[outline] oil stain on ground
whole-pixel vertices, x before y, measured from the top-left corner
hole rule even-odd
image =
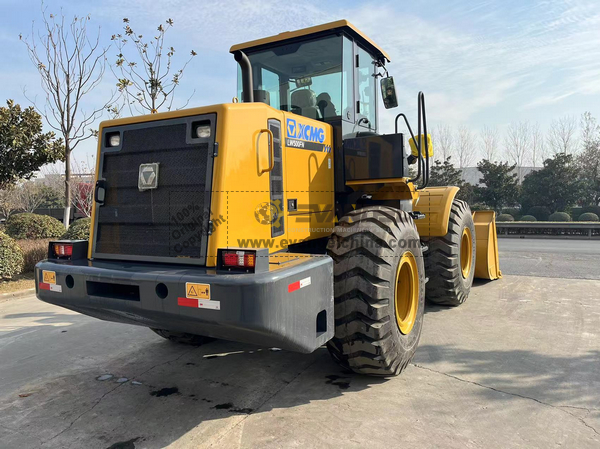
[[[169,396],[175,394],[179,394],[179,391],[177,387],[172,387],[168,388],[162,388],[162,389],[150,392],[151,397],[152,396],[159,397],[164,397]]]
[[[223,404],[218,404],[211,408],[221,410],[225,409],[229,411],[230,412],[238,413],[249,414],[253,412],[253,408],[240,408],[234,407],[235,406],[231,403],[221,403]]]

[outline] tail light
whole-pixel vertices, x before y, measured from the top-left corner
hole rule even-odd
[[[222,264],[225,268],[229,267],[246,268],[255,268],[256,256],[254,251],[222,251]]]
[[[246,273],[257,273],[269,271],[269,249],[265,248],[254,248],[250,249],[244,248],[230,248],[218,249],[217,256],[217,269],[222,270],[243,272]]]
[[[49,242],[48,253],[48,260],[77,260],[87,258],[88,240],[62,240],[60,241],[53,241]]]
[[[71,244],[59,243],[55,243],[54,246],[54,255],[59,258],[68,258],[72,257],[73,251],[73,245]]]

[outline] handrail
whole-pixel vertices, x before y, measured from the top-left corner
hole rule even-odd
[[[427,187],[429,180],[429,173],[430,169],[429,162],[429,152],[427,134],[427,124],[424,92],[419,91],[417,100],[418,106],[417,110],[418,126],[418,131],[417,135],[420,139],[416,139],[411,127],[405,114],[403,113],[398,114],[395,119],[395,133],[398,134],[398,121],[401,116],[404,120],[418,152],[418,169],[416,177],[409,179],[409,182],[413,182],[413,183],[423,177],[423,185],[418,187],[419,190]],[[421,130],[423,127],[424,139],[421,141]],[[423,156],[422,146],[422,142],[424,142],[425,151]]]

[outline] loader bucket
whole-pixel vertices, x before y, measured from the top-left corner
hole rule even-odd
[[[495,222],[495,211],[477,211],[473,213],[476,236],[476,255],[475,278],[495,280],[502,277],[499,265],[499,258],[496,227]]]

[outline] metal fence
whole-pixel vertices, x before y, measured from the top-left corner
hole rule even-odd
[[[496,222],[498,237],[531,237],[574,238],[591,239],[600,238],[600,223],[596,222]]]

